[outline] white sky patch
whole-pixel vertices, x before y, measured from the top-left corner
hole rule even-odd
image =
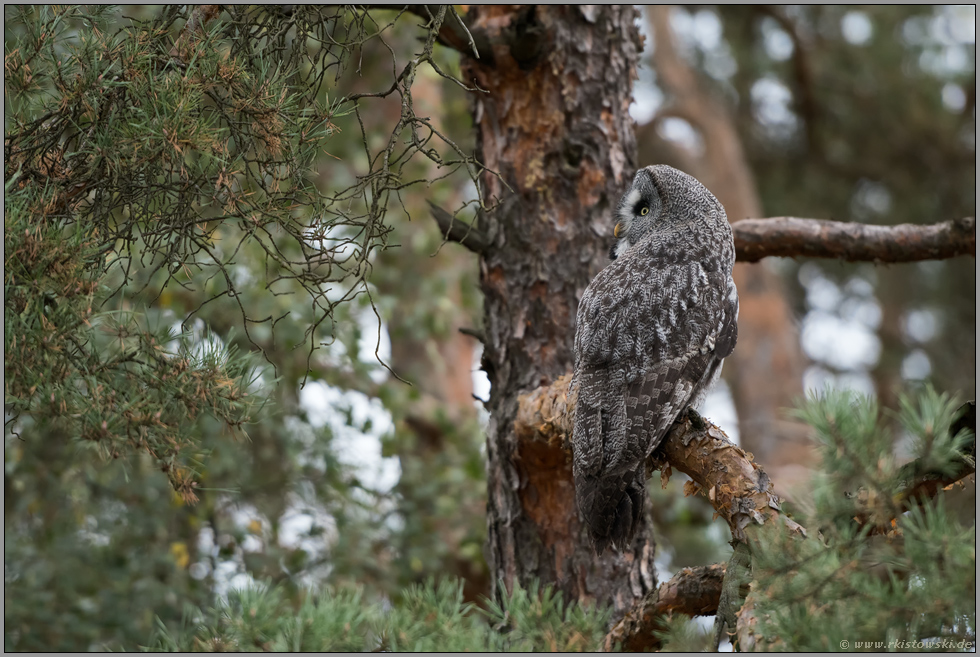
[[[695,22],[693,16],[684,7],[672,6],[670,9],[669,18],[671,27],[676,40],[676,45],[683,54],[687,55],[697,42],[693,33],[695,28]]]
[[[824,274],[822,268],[814,262],[807,262],[799,268],[798,279],[805,289],[807,305],[811,309],[801,321],[801,345],[804,351],[816,364],[804,374],[804,388],[819,391],[826,385],[835,387],[852,385],[863,391],[873,392],[873,386],[864,371],[875,365],[880,357],[881,345],[876,332],[881,322],[882,310],[874,294],[873,282],[867,279],[876,275],[871,270],[850,277],[842,288]],[[843,374],[834,375],[830,370],[844,370]]]
[[[243,551],[251,553],[259,553],[263,551],[264,545],[263,540],[254,535],[249,534],[243,538],[240,544]]]
[[[945,77],[960,74],[966,71],[971,62],[965,47],[958,45],[953,45],[936,49],[930,48],[923,51],[919,58],[919,66],[922,70],[940,77]]]
[[[768,56],[775,61],[785,61],[791,58],[794,51],[794,44],[790,35],[783,30],[774,19],[767,17],[761,21],[761,28],[763,39],[763,46]]]
[[[204,562],[195,562],[189,566],[188,571],[191,577],[196,580],[202,580],[209,574],[210,570],[209,566]]]
[[[938,331],[938,321],[937,314],[931,310],[925,309],[916,309],[908,312],[903,319],[903,331],[906,337],[916,342],[923,343],[930,341],[935,336]]]
[[[858,323],[875,332],[880,326],[882,315],[881,307],[876,300],[872,299],[853,297],[848,297],[840,304],[840,316],[845,321]]]
[[[719,47],[721,43],[723,30],[721,22],[715,12],[709,9],[701,9],[694,14],[692,18],[691,29],[691,36],[702,50],[709,51]]]
[[[794,128],[797,123],[797,118],[790,108],[792,100],[792,93],[781,81],[774,77],[763,77],[753,84],[750,92],[753,105],[753,113],[760,124],[778,128]]]
[[[214,529],[209,525],[203,528],[198,534],[197,541],[197,549],[200,554],[211,556],[215,556],[217,553],[217,547],[215,543]]]
[[[697,155],[703,154],[704,150],[704,144],[702,136],[690,123],[683,119],[676,117],[669,117],[661,121],[657,128],[658,132],[664,139],[677,143]]]
[[[737,64],[727,43],[723,38],[723,26],[716,13],[709,9],[701,9],[693,14],[682,8],[674,8],[670,13],[671,26],[677,38],[678,48],[689,57],[695,48],[703,53],[705,70],[712,77],[721,81],[728,81],[737,71]],[[645,11],[641,8],[636,24],[644,39],[644,49],[637,71],[638,77],[633,90],[634,101],[629,108],[630,116],[641,125],[649,123],[655,116],[665,101],[664,95],[656,83],[655,74],[649,66],[649,60],[656,46]]]
[[[966,95],[962,87],[953,83],[946,83],[942,90],[942,100],[943,104],[949,111],[957,113],[962,111],[966,104]]]
[[[723,429],[728,436],[736,445],[740,445],[740,438],[737,413],[729,386],[723,379],[719,379],[709,390],[699,412],[705,417]]]
[[[249,573],[242,572],[231,577],[226,590],[235,590],[239,591],[257,587],[259,585]]]
[[[801,343],[806,355],[816,361],[825,363],[837,369],[853,371],[873,367],[878,361],[880,355],[881,347],[879,339],[871,330],[857,322],[847,321],[838,316],[822,310],[814,310],[806,314],[802,324]]]
[[[976,29],[976,5],[952,5],[940,8],[937,16],[931,24],[932,37],[937,41],[947,44],[974,44]]]
[[[654,83],[652,71],[642,62],[638,68],[639,77],[634,85],[633,94],[634,99],[629,108],[630,116],[640,124],[645,124],[652,120],[664,102],[664,94]]]
[[[809,307],[818,310],[830,312],[836,309],[840,304],[843,296],[839,287],[832,281],[821,274],[819,266],[812,263],[806,263],[800,270],[800,281],[807,280],[803,283],[806,289],[806,300]]]
[[[867,14],[862,11],[851,11],[844,15],[841,21],[841,31],[846,41],[853,45],[863,45],[869,41],[873,35],[873,25]]]
[[[391,359],[391,343],[387,328],[383,322],[379,322],[373,311],[368,307],[360,318],[362,331],[358,346],[359,360],[365,363],[372,363],[374,366],[369,374],[372,381],[379,384],[384,382],[390,375],[386,368],[378,362],[379,357],[383,363],[389,364]]]
[[[481,400],[489,401],[491,389],[491,384],[486,372],[481,368],[481,364],[483,349],[482,344],[473,350],[473,360],[471,369],[472,379],[472,394]],[[474,404],[477,409],[481,424],[485,428],[489,422],[489,414],[482,402],[474,399]]]
[[[278,541],[280,546],[291,549],[296,549],[300,547],[304,536],[307,536],[314,526],[314,520],[311,515],[302,511],[290,508],[280,519],[281,525],[279,530]]]
[[[844,287],[845,292],[851,295],[870,298],[874,298],[874,284],[877,280],[877,275],[873,266],[869,267],[864,267],[860,275],[852,276],[847,282]]]
[[[931,373],[931,363],[925,352],[920,349],[914,349],[903,361],[901,371],[902,378],[908,380],[921,380],[927,378]]]
[[[834,375],[821,365],[812,365],[805,370],[803,377],[803,388],[805,393],[821,394],[826,388],[834,385]]]
[[[311,423],[315,426],[329,425],[333,433],[338,456],[357,470],[358,476],[365,485],[380,492],[388,491],[396,484],[400,476],[400,465],[397,457],[381,457],[381,437],[393,429],[393,423],[390,415],[381,402],[357,391],[342,391],[318,381],[310,381],[300,392],[300,403],[306,410]],[[340,409],[350,408],[353,426],[348,426]],[[371,424],[369,431],[363,432],[356,427],[364,426],[370,418]]]
[[[808,395],[818,395],[823,393],[827,388],[852,390],[858,393],[871,397],[876,396],[876,389],[873,381],[867,373],[862,371],[856,372],[847,372],[836,375],[817,363],[807,368],[803,376],[803,390]]]
[[[886,215],[892,206],[892,196],[886,186],[880,183],[862,178],[858,183],[851,199],[850,209],[854,218],[863,221],[867,221],[875,215]]]
[[[842,389],[852,390],[860,394],[870,397],[875,397],[877,392],[876,387],[872,378],[867,372],[861,371],[857,372],[846,372],[836,375],[835,380],[835,384]]]

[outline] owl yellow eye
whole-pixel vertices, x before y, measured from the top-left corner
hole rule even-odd
[[[643,216],[645,216],[649,214],[649,208],[647,207],[643,207],[642,209],[641,207],[640,214]]]

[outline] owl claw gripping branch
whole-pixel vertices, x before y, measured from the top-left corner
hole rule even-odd
[[[631,544],[643,510],[645,498],[645,460],[658,446],[679,414],[689,407],[698,407],[721,370],[722,360],[732,352],[737,338],[738,296],[732,276],[734,249],[732,233],[722,205],[698,180],[669,166],[661,165],[640,169],[616,209],[615,243],[610,254],[614,261],[599,273],[587,288],[578,307],[575,341],[575,371],[572,384],[577,393],[572,444],[577,503],[598,554],[610,545],[623,550]]]

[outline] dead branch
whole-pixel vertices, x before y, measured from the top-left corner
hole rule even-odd
[[[928,225],[901,224],[894,226],[885,226],[789,217],[777,217],[765,219],[743,219],[732,224],[738,261],[755,262],[768,256],[834,258],[849,261],[868,261],[892,263],[951,258],[960,255],[975,255],[975,218],[969,217]]]
[[[693,616],[715,614],[721,593],[726,564],[722,563],[684,569],[645,598],[642,602],[629,611],[606,635],[603,649],[609,653],[618,645],[623,652],[639,652],[655,650],[660,647],[660,641],[652,632],[665,628],[662,619],[675,613]]]
[[[445,239],[459,243],[475,253],[483,253],[490,245],[490,240],[483,232],[471,225],[457,219],[447,211],[429,201],[432,215]]]
[[[762,468],[755,463],[751,456],[729,440],[720,428],[699,417],[694,421],[687,414],[676,422],[652,458],[668,478],[672,467],[686,474],[693,480],[688,492],[704,492],[717,513],[729,524],[734,539],[746,542],[745,529],[751,525],[778,520],[800,535],[806,535],[802,527],[781,513],[772,483]],[[567,438],[572,432],[574,399],[568,399],[569,376],[565,375],[548,387],[541,387],[521,397],[516,422],[517,434],[527,439],[535,439],[554,444],[559,443],[570,454]]]

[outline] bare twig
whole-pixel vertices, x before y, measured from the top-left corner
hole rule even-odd
[[[747,219],[732,223],[736,249],[736,260],[744,262],[756,262],[764,257],[773,256],[837,258],[846,261],[906,262],[949,258],[961,255],[975,255],[975,219],[970,217],[928,225],[903,224],[894,226],[883,226],[790,217],[779,217],[766,219]]]
[[[487,340],[485,333],[477,329],[470,328],[466,327],[459,327],[458,329],[459,333],[472,337],[476,339],[481,343],[486,344]]]
[[[467,36],[469,45],[473,52],[473,57],[478,60],[480,57],[474,38],[464,21],[457,11],[454,6],[451,6],[451,11],[457,22]]]
[[[484,252],[490,245],[489,239],[483,232],[471,225],[457,219],[451,214],[430,201],[429,205],[431,209],[433,218],[439,226],[441,232],[446,240],[453,241],[458,243],[477,253]]]

